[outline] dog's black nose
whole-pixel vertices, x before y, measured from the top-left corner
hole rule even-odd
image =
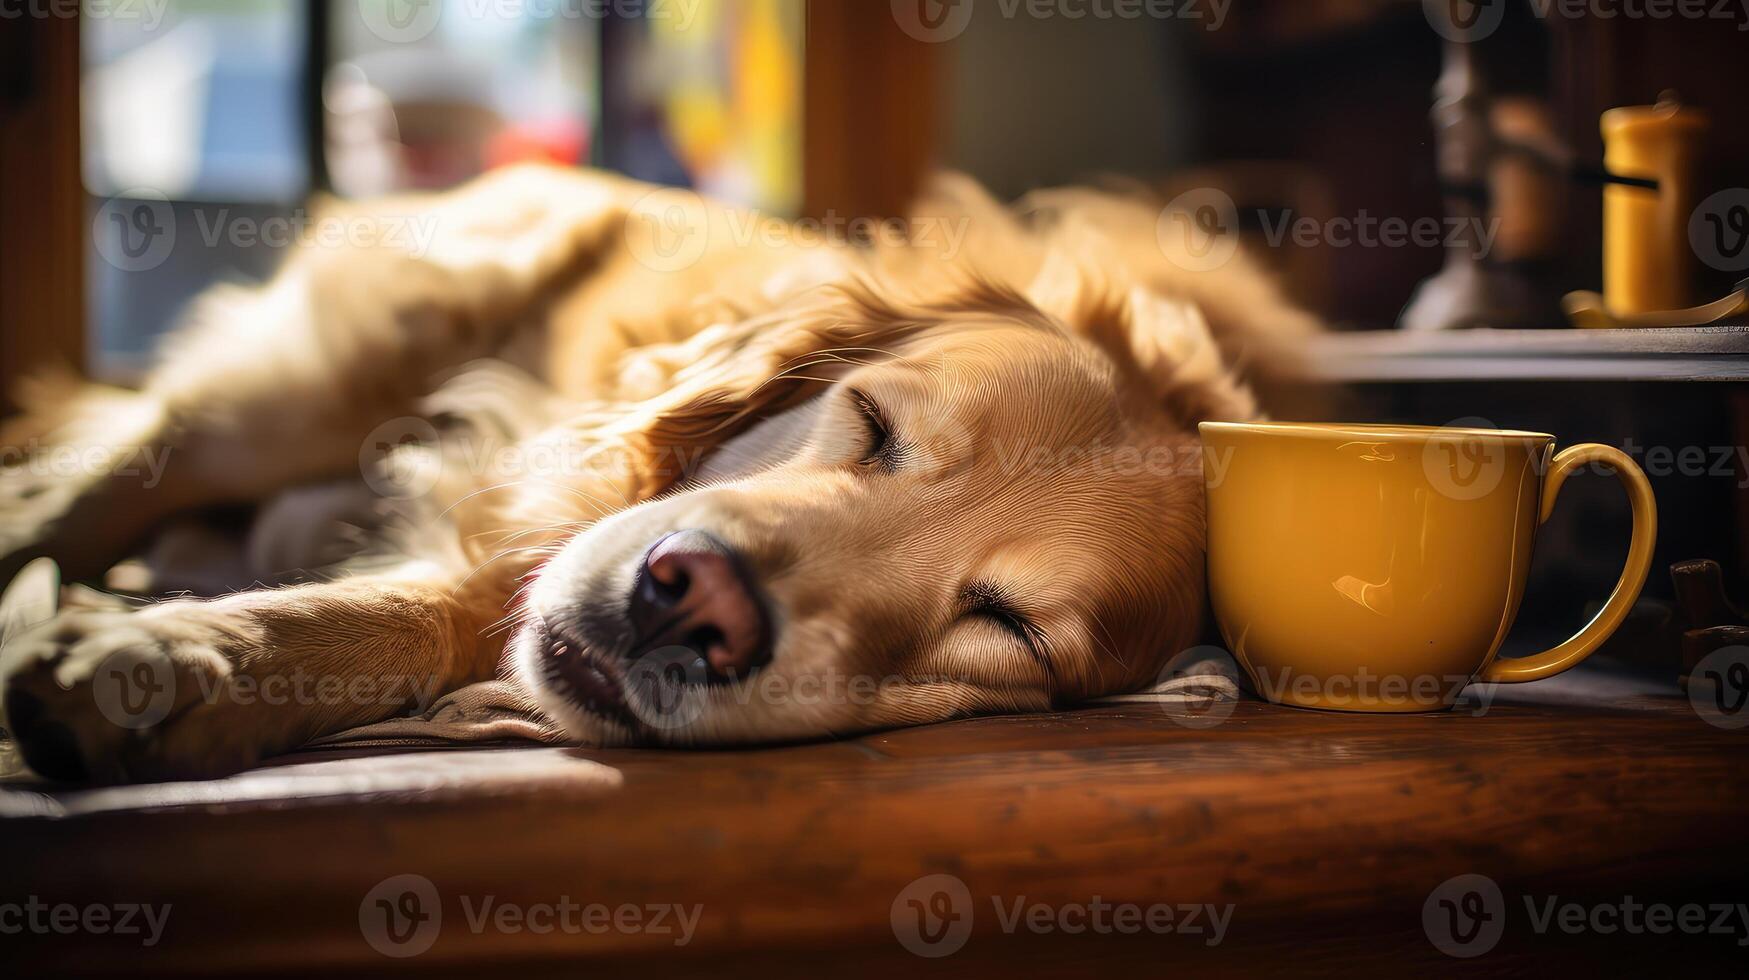
[[[632,593],[629,614],[635,635],[634,656],[664,645],[685,645],[697,651],[715,678],[742,678],[770,661],[771,627],[764,608],[743,565],[731,547],[708,532],[694,529],[675,532],[659,540],[645,555]]]

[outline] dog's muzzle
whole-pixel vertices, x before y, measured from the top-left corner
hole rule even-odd
[[[725,542],[706,531],[694,529],[674,532],[658,540],[645,555],[638,570],[626,613],[633,632],[631,659],[661,648],[679,646],[693,650],[702,658],[710,680],[718,682],[744,678],[770,661],[772,641],[771,621],[739,556]]]
[[[706,531],[694,529],[668,533],[646,549],[633,570],[631,590],[616,601],[606,596],[585,605],[578,615],[538,618],[528,626],[534,667],[574,703],[596,715],[615,720],[634,732],[679,728],[690,722],[697,709],[687,690],[728,684],[747,677],[772,660],[773,622],[744,562],[728,544]]]

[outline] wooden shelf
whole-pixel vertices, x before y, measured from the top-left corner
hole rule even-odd
[[[1309,344],[1300,362],[1286,369],[1290,380],[1347,383],[1482,381],[1749,381],[1749,324],[1686,328],[1599,330],[1474,330],[1433,333],[1409,333],[1391,330],[1328,334]]]

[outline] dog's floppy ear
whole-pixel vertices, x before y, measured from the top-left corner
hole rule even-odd
[[[1192,303],[1166,298],[1142,286],[1112,280],[1077,263],[1060,249],[1051,249],[1026,294],[1030,301],[1103,349],[1128,373],[1152,388],[1173,416],[1187,425],[1206,420],[1242,420],[1256,418],[1259,413],[1254,396],[1225,361],[1200,310]]]
[[[626,407],[622,439],[643,457],[648,474],[665,472],[656,464],[682,454],[697,460],[762,420],[806,402],[854,366],[896,355],[905,342],[935,325],[927,313],[889,300],[875,284],[855,280],[811,292],[767,313],[709,327],[683,342],[638,349],[620,362],[621,389],[637,402]],[[639,496],[667,490],[659,476],[653,485],[639,485]]]

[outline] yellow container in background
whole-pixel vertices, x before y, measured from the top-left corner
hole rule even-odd
[[[1605,170],[1614,175],[1657,180],[1658,190],[1611,184],[1604,189],[1604,299],[1609,312],[1618,315],[1680,310],[1696,304],[1693,288],[1696,260],[1688,241],[1687,226],[1697,199],[1695,192],[1700,150],[1710,121],[1703,111],[1684,106],[1668,93],[1657,105],[1614,108],[1601,115],[1601,126],[1605,147]]]

